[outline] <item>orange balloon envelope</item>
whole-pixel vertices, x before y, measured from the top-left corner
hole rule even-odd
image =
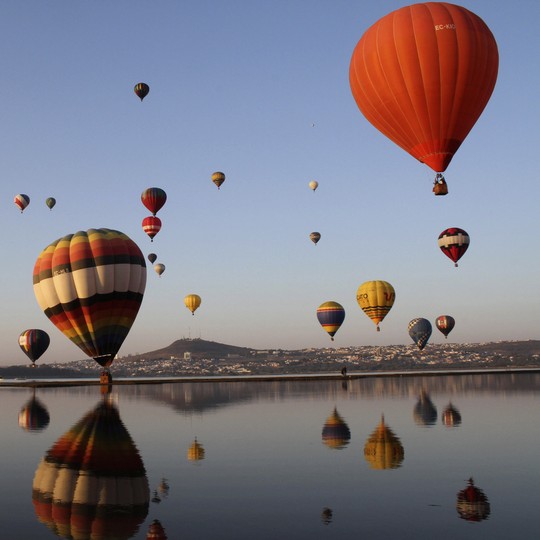
[[[382,133],[417,159],[437,172],[443,172],[483,111],[495,86],[498,69],[498,50],[494,36],[481,18],[463,7],[442,2],[427,2],[401,8],[383,17],[366,31],[356,46],[351,59],[349,76],[352,93],[361,112]]]
[[[155,236],[160,230],[162,226],[162,222],[158,217],[154,216],[149,216],[144,218],[142,222],[142,227],[144,232],[149,236],[152,242]]]

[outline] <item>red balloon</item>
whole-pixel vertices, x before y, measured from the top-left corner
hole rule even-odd
[[[151,187],[146,189],[141,195],[141,200],[145,207],[155,216],[159,210],[163,207],[166,201],[167,196],[164,190],[160,188],[155,187]]]
[[[498,68],[498,51],[496,42],[490,30],[481,18],[463,7],[442,2],[427,2],[401,8],[383,17],[366,31],[356,46],[351,59],[349,76],[352,93],[361,112],[376,128],[411,155],[437,172],[444,171],[486,106],[496,83]]]
[[[469,247],[470,242],[470,238],[467,232],[462,229],[455,227],[444,230],[438,237],[438,244],[442,252],[454,262],[456,267],[458,266],[457,261],[462,257]]]
[[[142,227],[145,233],[149,236],[152,242],[155,236],[160,230],[162,225],[161,220],[157,217],[153,216],[149,216],[144,218],[142,222]]]

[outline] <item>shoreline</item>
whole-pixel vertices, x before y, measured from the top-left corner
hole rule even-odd
[[[344,382],[363,378],[398,377],[454,376],[493,374],[526,373],[540,373],[540,367],[507,367],[505,368],[464,369],[383,371],[365,372],[351,372],[344,376],[339,373],[311,373],[264,375],[197,376],[121,378],[115,379],[108,385],[101,385],[98,375],[94,378],[50,379],[0,379],[0,388],[5,387],[11,388],[24,387],[37,388],[48,387],[102,386],[186,383],[246,382],[306,381],[323,380]]]

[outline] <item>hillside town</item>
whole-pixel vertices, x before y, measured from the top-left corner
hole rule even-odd
[[[233,346],[197,339],[181,339],[163,349],[142,354],[121,356],[114,360],[111,370],[116,377],[194,377],[256,375],[280,375],[314,373],[319,374],[340,372],[345,368],[349,374],[358,372],[436,370],[540,367],[540,341],[510,341],[470,344],[449,343],[428,345],[422,352],[412,345],[310,348],[298,350],[271,349],[261,350]],[[4,377],[62,378],[94,376],[99,367],[92,359],[81,359],[66,363],[42,362],[34,369],[24,365],[0,369],[0,375]]]

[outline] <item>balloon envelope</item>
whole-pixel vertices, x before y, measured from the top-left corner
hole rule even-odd
[[[184,303],[187,308],[194,314],[194,313],[198,308],[201,304],[201,298],[199,295],[195,294],[188,294],[184,299]]]
[[[481,18],[463,7],[442,2],[426,2],[403,7],[384,16],[366,31],[356,46],[352,55],[349,72],[351,90],[358,107],[370,123],[391,140],[417,159],[437,172],[444,171],[486,106],[496,83],[498,68],[498,48],[492,33]]]
[[[34,292],[39,305],[51,322],[86,354],[105,367],[110,365],[128,334],[141,305],[146,283],[146,263],[141,250],[128,236],[118,231],[107,229],[90,229],[65,236],[55,241],[44,249],[35,263],[33,275]]]
[[[315,244],[317,244],[321,237],[320,233],[318,232],[312,232],[311,234],[310,232],[310,237],[311,241]]]
[[[371,319],[379,331],[379,324],[386,316],[394,304],[395,298],[395,292],[393,287],[389,282],[378,280],[373,281],[367,281],[360,285],[357,291],[357,302],[366,315]]]
[[[46,202],[47,207],[52,210],[52,209],[56,204],[56,199],[52,197],[48,197],[50,198],[47,198],[45,202]]]
[[[134,90],[135,94],[139,97],[141,101],[148,95],[150,89],[148,84],[142,82],[135,84]]]
[[[217,171],[212,174],[212,181],[218,188],[218,190],[225,180],[225,175],[223,172]]]
[[[317,319],[323,328],[330,336],[333,342],[335,335],[344,321],[345,315],[345,311],[342,305],[333,301],[327,301],[319,306],[317,309]]]
[[[151,263],[153,264],[157,259],[157,255],[154,253],[149,253],[147,257],[150,262]]]
[[[154,265],[154,271],[160,276],[164,273],[165,269],[165,265],[161,263],[157,263],[159,264]]]
[[[144,206],[155,216],[159,210],[163,207],[167,199],[166,193],[163,189],[156,187],[151,187],[144,190],[141,195],[141,200]]]
[[[448,315],[442,315],[436,318],[436,326],[439,331],[444,334],[445,338],[447,337],[450,332],[451,332],[455,325],[455,319]]]
[[[30,201],[30,197],[28,195],[24,194],[19,194],[14,197],[14,202],[19,209],[23,212],[25,208],[29,205]]]
[[[153,241],[153,239],[160,230],[162,225],[161,221],[158,217],[154,216],[149,216],[144,218],[142,222],[142,227],[144,232],[150,237],[151,241]]]
[[[309,186],[314,192],[318,187],[318,182],[314,180],[313,180],[309,182]]]
[[[46,332],[40,329],[29,329],[22,332],[19,337],[19,345],[22,351],[26,354],[33,364],[39,359],[49,346],[50,342],[50,337]]]
[[[458,260],[464,255],[468,248],[470,243],[470,238],[467,232],[462,229],[455,227],[444,230],[438,237],[438,244],[442,252],[453,261],[455,266],[457,267]]]
[[[420,350],[423,350],[429,339],[431,335],[432,331],[432,326],[429,320],[422,318],[415,318],[409,322],[408,328],[409,334]]]

